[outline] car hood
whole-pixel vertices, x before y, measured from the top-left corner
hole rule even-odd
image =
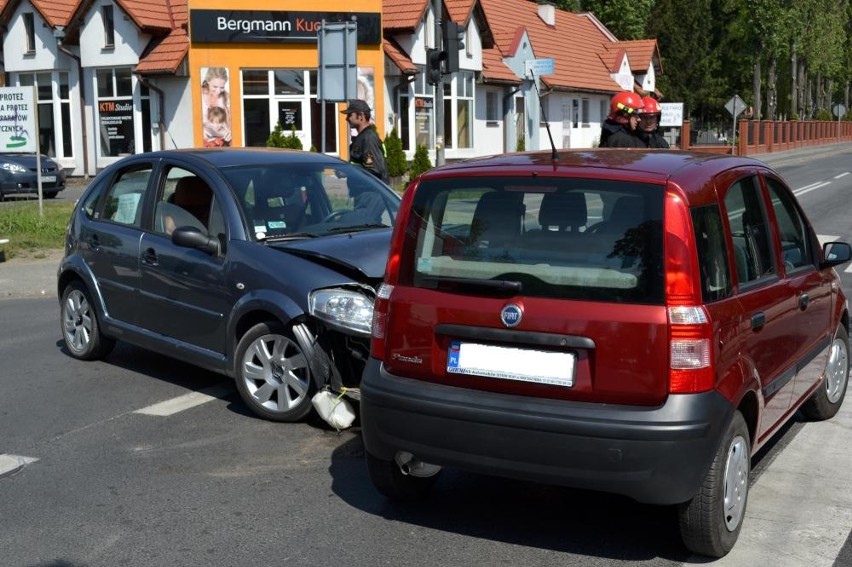
[[[0,161],[15,162],[31,170],[35,170],[37,165],[35,154],[0,154]],[[54,163],[48,156],[42,155],[41,158],[42,167],[49,163]]]
[[[298,256],[342,273],[359,281],[373,281],[380,280],[384,274],[390,243],[392,228],[343,233],[337,235],[271,244],[273,248]]]

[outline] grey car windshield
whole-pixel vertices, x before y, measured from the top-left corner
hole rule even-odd
[[[360,168],[346,164],[287,163],[279,166],[245,166],[222,169],[223,173],[230,183],[249,226],[249,231],[257,241],[292,237],[312,237],[352,230],[363,230],[392,226],[398,211],[399,199],[389,188]]]

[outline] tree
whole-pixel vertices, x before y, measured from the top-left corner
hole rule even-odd
[[[285,136],[283,133],[283,128],[280,121],[276,125],[274,129],[270,134],[267,140],[266,146],[269,147],[285,148],[302,150],[303,146],[301,141],[296,135],[295,125],[292,127],[290,135]]]
[[[421,144],[416,147],[415,154],[410,169],[410,178],[412,179],[427,171],[433,167],[428,155],[427,147]]]
[[[396,128],[393,128],[384,141],[388,174],[389,178],[400,178],[405,174],[407,167],[407,163],[401,140],[397,132]]]
[[[656,0],[583,0],[579,2],[583,11],[592,12],[598,20],[602,22],[618,39],[623,40],[646,39],[646,29],[652,10],[657,2]]]

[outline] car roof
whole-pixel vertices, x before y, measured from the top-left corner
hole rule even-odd
[[[544,175],[575,176],[642,181],[652,183],[664,183],[671,180],[688,192],[692,189],[699,190],[716,175],[733,168],[742,167],[770,169],[765,163],[752,158],[708,153],[673,150],[578,149],[574,150],[559,150],[555,160],[551,151],[526,152],[498,155],[456,162],[429,171],[423,178],[442,177],[457,177],[461,175],[522,175],[526,173]]]
[[[332,166],[340,165],[346,163],[336,157],[314,152],[273,148],[189,148],[157,151],[144,154],[137,154],[136,158],[144,155],[150,158],[178,157],[203,161],[216,168],[251,165],[269,165],[287,163],[305,163],[326,164]]]

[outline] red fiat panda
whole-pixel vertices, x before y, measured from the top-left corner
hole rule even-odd
[[[679,504],[681,533],[688,549],[711,556],[724,556],[737,540],[746,505],[751,456],[799,409],[811,419],[832,418],[843,401],[849,373],[847,302],[833,267],[851,260],[852,250],[847,243],[819,244],[812,228],[785,182],[763,163],[744,158],[678,152],[600,150],[565,152],[555,159],[548,153],[527,153],[474,160],[433,170],[416,180],[406,192],[395,229],[384,281],[375,305],[370,358],[362,380],[362,427],[370,478],[387,497],[405,499],[425,496],[443,466],[626,495],[644,503]]]

